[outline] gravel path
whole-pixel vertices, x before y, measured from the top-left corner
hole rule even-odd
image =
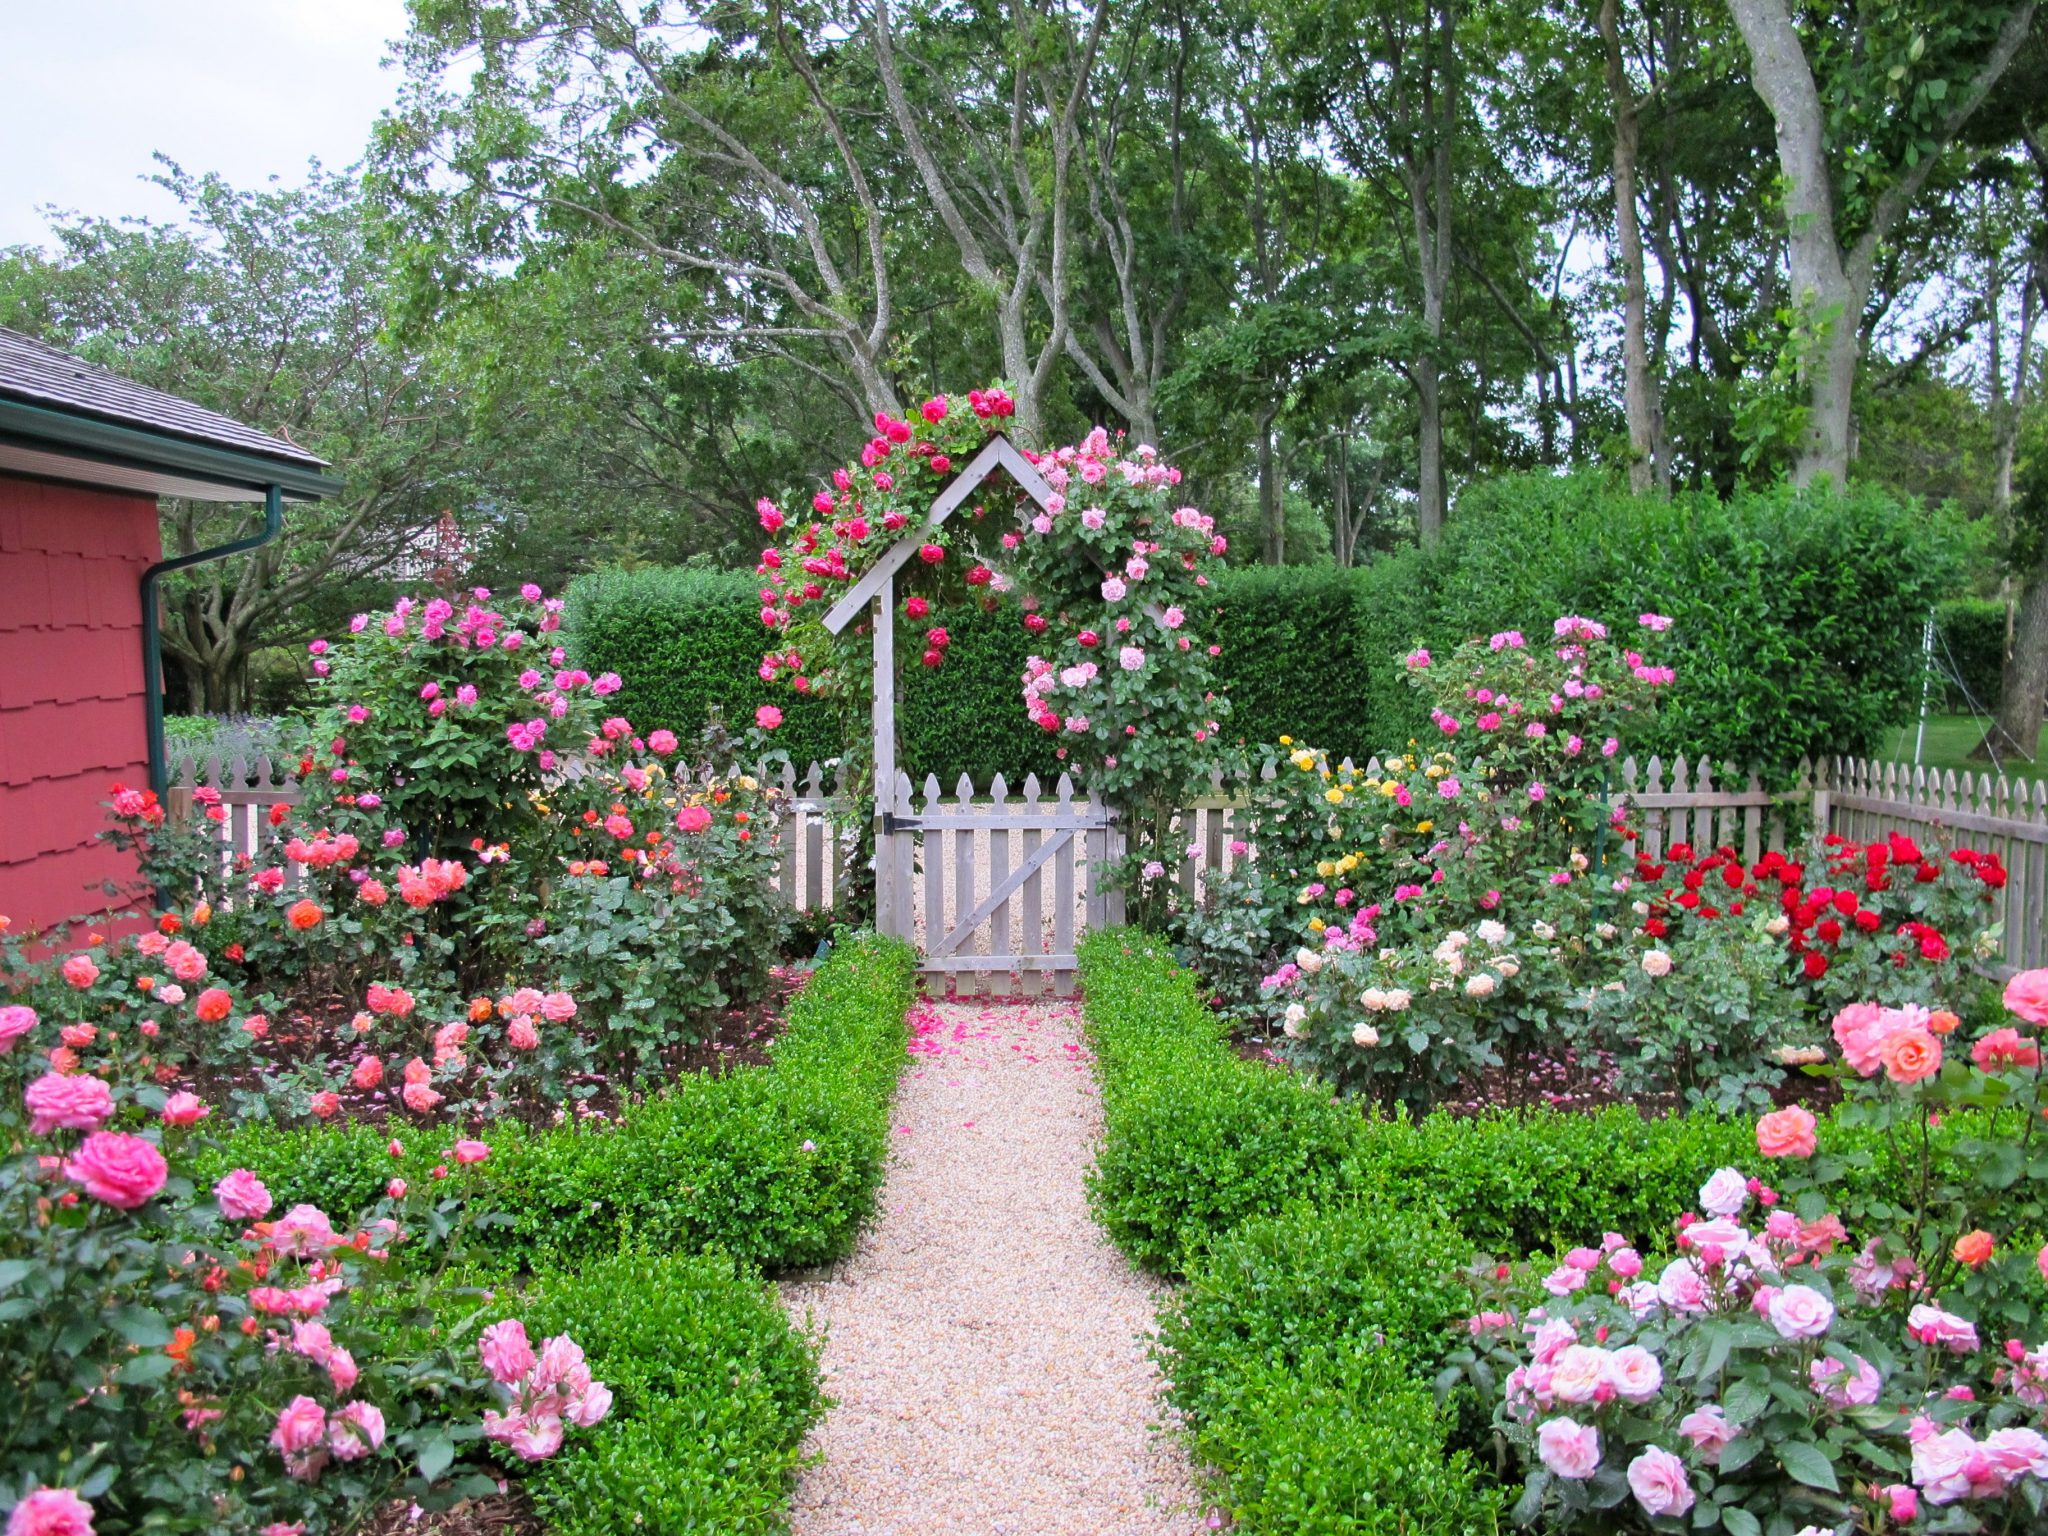
[[[1026,1005],[920,1004],[912,1016],[915,1039],[897,1102],[895,1147],[879,1220],[836,1273],[781,1287],[791,1312],[826,1323],[826,1391],[839,1402],[811,1437],[823,1460],[803,1474],[794,1498],[793,1536],[1191,1536],[1206,1526],[1183,1452],[1158,1430],[1157,1373],[1145,1356],[1158,1289],[1110,1248],[1087,1212],[1082,1179],[1101,1119],[1075,1004],[1048,1002]]]

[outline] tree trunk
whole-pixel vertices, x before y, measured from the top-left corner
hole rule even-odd
[[[1972,753],[1972,757],[2035,762],[2043,719],[2044,698],[2048,698],[2048,540],[2028,577],[2017,607],[2013,645],[2002,670],[1999,706],[1986,735]]]
[[[1286,564],[1284,504],[1278,485],[1274,448],[1273,426],[1277,413],[1277,407],[1266,407],[1260,414],[1258,424],[1257,458],[1259,481],[1259,501],[1266,563],[1277,566]]]
[[[1854,370],[1861,346],[1860,321],[1865,294],[1855,290],[1843,262],[1836,232],[1822,105],[1798,35],[1783,0],[1727,0],[1751,59],[1752,85],[1772,115],[1782,180],[1793,303],[1811,335],[1804,364],[1808,395],[1808,425],[1793,472],[1794,484],[1805,485],[1825,476],[1839,485],[1846,481]]]
[[[1352,519],[1350,496],[1349,455],[1349,436],[1341,432],[1336,435],[1330,463],[1332,486],[1332,551],[1335,564],[1341,568],[1349,568],[1354,562],[1356,527]]]
[[[1416,360],[1414,380],[1419,410],[1419,444],[1417,526],[1419,540],[1425,546],[1433,545],[1440,538],[1444,520],[1443,465],[1443,432],[1440,379],[1434,357],[1426,354]]]
[[[1651,491],[1664,456],[1661,442],[1661,410],[1655,396],[1646,335],[1646,300],[1644,251],[1637,206],[1637,168],[1640,132],[1639,104],[1626,73],[1619,38],[1617,0],[1602,0],[1598,23],[1607,49],[1607,83],[1616,108],[1613,177],[1617,240],[1623,269],[1625,412],[1630,445],[1629,475],[1632,492],[1640,496]]]

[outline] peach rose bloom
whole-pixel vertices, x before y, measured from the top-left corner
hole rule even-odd
[[[1939,1040],[1923,1028],[1902,1028],[1887,1036],[1882,1045],[1881,1055],[1885,1072],[1893,1081],[1908,1084],[1923,1080],[1939,1071],[1942,1059],[1942,1050]]]
[[[1953,1032],[1961,1023],[1959,1016],[1949,1010],[1936,1010],[1930,1015],[1927,1027],[1935,1034],[1945,1036]]]
[[[1955,1260],[1974,1270],[1981,1267],[1994,1255],[1995,1241],[1989,1233],[1980,1229],[1963,1234],[1954,1244],[1952,1251]]]
[[[1793,1105],[1762,1116],[1757,1124],[1756,1136],[1759,1152],[1767,1158],[1808,1158],[1814,1154],[1817,1146],[1815,1117],[1802,1106]]]

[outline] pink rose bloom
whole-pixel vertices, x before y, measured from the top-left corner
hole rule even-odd
[[[1103,581],[1100,589],[1102,598],[1109,602],[1117,602],[1123,600],[1127,594],[1127,588],[1124,581],[1120,577],[1111,576]]]
[[[42,1487],[32,1492],[17,1503],[8,1520],[5,1536],[94,1536],[92,1506],[71,1489]]]
[[[384,1441],[386,1429],[381,1411],[368,1402],[356,1401],[347,1404],[335,1413],[329,1424],[329,1443],[336,1459],[344,1462],[354,1460],[374,1452]]]
[[[60,967],[61,973],[67,983],[80,990],[88,988],[97,980],[101,971],[87,955],[75,954],[66,959]]]
[[[1142,648],[1134,646],[1123,646],[1119,652],[1119,664],[1124,671],[1136,671],[1142,669],[1145,664],[1146,656]]]
[[[1964,1428],[1952,1428],[1947,1431],[1918,1438],[1912,1445],[1912,1480],[1932,1504],[1944,1505],[1975,1495],[1981,1485],[2003,1482],[1990,1458]],[[1995,1490],[1986,1486],[1985,1493]]]
[[[1609,1352],[1602,1347],[1573,1344],[1566,1347],[1557,1358],[1552,1372],[1551,1391],[1558,1400],[1573,1404],[1592,1403],[1608,1380]]]
[[[1734,1168],[1724,1167],[1719,1169],[1708,1179],[1699,1192],[1701,1207],[1712,1216],[1730,1218],[1740,1213],[1748,1205],[1749,1197],[1746,1177]]]
[[[1651,1518],[1683,1516],[1694,1505],[1695,1497],[1685,1467],[1678,1457],[1655,1445],[1648,1447],[1631,1462],[1627,1470],[1627,1481],[1638,1503]]]
[[[1609,1258],[1609,1265],[1614,1274],[1624,1279],[1632,1279],[1641,1273],[1643,1266],[1642,1258],[1633,1247],[1625,1246],[1614,1251]]]
[[[269,1440],[270,1445],[290,1460],[321,1448],[326,1438],[327,1428],[325,1409],[316,1401],[302,1394],[294,1397],[280,1412]]]
[[[165,1124],[175,1126],[190,1126],[211,1115],[212,1109],[191,1092],[182,1090],[169,1095],[161,1113]]]
[[[1867,1406],[1877,1401],[1881,1388],[1881,1378],[1870,1362],[1860,1355],[1853,1355],[1853,1365],[1829,1356],[1817,1359],[1809,1366],[1809,1381],[1814,1392],[1836,1406]]]
[[[1559,1267],[1546,1276],[1542,1283],[1545,1290],[1553,1296],[1562,1297],[1569,1295],[1584,1286],[1586,1282],[1586,1272],[1567,1264]]]
[[[1689,1440],[1699,1452],[1703,1461],[1711,1465],[1718,1463],[1723,1448],[1736,1437],[1737,1430],[1726,1421],[1724,1410],[1717,1404],[1709,1404],[1684,1416],[1679,1423],[1679,1432]]]
[[[1562,1319],[1552,1319],[1544,1322],[1535,1329],[1531,1340],[1532,1358],[1536,1363],[1548,1366],[1554,1364],[1564,1349],[1576,1341],[1576,1331],[1571,1323]]]
[[[140,1207],[163,1186],[169,1169],[159,1149],[145,1138],[129,1134],[97,1131],[88,1135],[75,1154],[62,1165],[66,1176],[81,1183],[90,1197],[127,1211]]]
[[[1762,1116],[1758,1122],[1756,1132],[1757,1145],[1761,1155],[1774,1158],[1810,1158],[1817,1148],[1815,1117],[1802,1106],[1793,1105]]]
[[[2016,973],[2007,983],[2003,996],[2003,1004],[2009,1012],[2026,1021],[2038,1025],[2048,1025],[2048,967]]]
[[[1608,1379],[1618,1396],[1630,1402],[1644,1402],[1656,1396],[1662,1385],[1661,1364],[1651,1352],[1639,1345],[1628,1345],[1612,1352],[1608,1360]]]
[[[709,827],[712,821],[712,814],[707,808],[697,805],[686,805],[678,811],[675,823],[679,830],[685,833],[698,833]]]
[[[524,1051],[536,1049],[540,1042],[538,1032],[530,1016],[519,1015],[514,1017],[507,1029],[507,1041],[513,1048]]]
[[[1832,1023],[1832,1033],[1847,1062],[1860,1076],[1872,1076],[1881,1066],[1880,1052],[1884,1035],[1883,1012],[1876,1003],[1861,1002],[1848,1005],[1839,1011]]]
[[[317,1257],[346,1241],[333,1230],[330,1219],[319,1207],[302,1203],[293,1207],[272,1225],[272,1242],[280,1253],[301,1257]]]
[[[2023,1427],[2010,1427],[1993,1431],[1986,1436],[1982,1444],[1983,1452],[2009,1481],[2024,1476],[2048,1479],[2048,1439],[2037,1431]]]
[[[648,749],[657,756],[666,756],[678,750],[678,740],[674,733],[665,729],[657,729],[647,737]]]
[[[575,1001],[569,993],[561,991],[545,994],[540,1009],[542,1016],[550,1022],[564,1022],[576,1016],[577,1009]]]
[[[1689,1259],[1677,1259],[1668,1264],[1659,1277],[1657,1284],[1659,1298],[1664,1304],[1682,1312],[1698,1314],[1706,1311],[1707,1303],[1704,1283],[1695,1265]]]
[[[536,1358],[521,1320],[512,1319],[499,1322],[484,1329],[479,1338],[479,1353],[483,1364],[494,1380],[503,1385],[514,1385],[534,1369]]]
[[[763,704],[757,708],[755,716],[756,725],[763,730],[773,730],[783,723],[783,715],[779,708],[771,704]]]
[[[1600,1463],[1600,1443],[1597,1430],[1590,1426],[1582,1426],[1567,1418],[1557,1417],[1546,1421],[1539,1427],[1537,1436],[1539,1456],[1545,1466],[1556,1476],[1573,1480],[1582,1480],[1592,1476]]]
[[[581,1428],[590,1428],[607,1416],[614,1401],[610,1389],[603,1382],[593,1381],[582,1391],[571,1398],[565,1411],[570,1422]]]
[[[35,1010],[24,1005],[0,1005],[0,1055],[10,1049],[14,1040],[25,1035],[35,1028],[39,1020]]]
[[[1803,1285],[1792,1285],[1784,1288],[1771,1298],[1768,1311],[1770,1321],[1782,1338],[1817,1338],[1827,1331],[1834,1318],[1834,1305],[1816,1289]]]
[[[46,1136],[60,1128],[95,1131],[113,1114],[114,1102],[110,1089],[104,1081],[88,1074],[62,1074],[53,1072],[44,1075],[28,1086],[24,1093],[24,1102],[31,1114],[31,1135]]]
[[[457,1141],[452,1150],[456,1162],[460,1164],[471,1164],[483,1162],[490,1154],[490,1146],[479,1140],[466,1138]]]
[[[523,1459],[530,1461],[544,1459],[554,1454],[560,1447],[563,1437],[562,1420],[557,1416],[549,1414],[529,1417],[516,1421],[516,1427],[505,1437],[505,1441],[513,1451]]]
[[[245,1169],[235,1169],[218,1181],[213,1190],[224,1216],[233,1221],[250,1221],[262,1219],[272,1209],[273,1201],[267,1189],[255,1174]]]
[[[1881,1496],[1886,1500],[1888,1513],[1893,1520],[1902,1524],[1912,1522],[1918,1515],[1918,1499],[1916,1491],[1908,1484],[1891,1484],[1881,1489]]]
[[[442,1101],[444,1096],[425,1082],[407,1082],[402,1089],[401,1097],[407,1107],[417,1113],[428,1113]]]
[[[1934,1306],[1922,1304],[1913,1307],[1908,1314],[1906,1331],[1910,1337],[1925,1345],[1944,1347],[1956,1353],[1971,1353],[1979,1348],[1979,1337],[1975,1326],[1968,1321]]]

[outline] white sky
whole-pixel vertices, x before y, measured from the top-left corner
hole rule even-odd
[[[162,150],[193,173],[219,172],[236,186],[256,186],[272,175],[297,183],[311,157],[337,169],[361,159],[374,118],[394,101],[402,77],[379,63],[406,28],[404,0],[0,0],[0,246],[47,241],[43,204],[100,216],[172,216],[176,205],[167,194],[141,180],[154,171],[151,153]]]

